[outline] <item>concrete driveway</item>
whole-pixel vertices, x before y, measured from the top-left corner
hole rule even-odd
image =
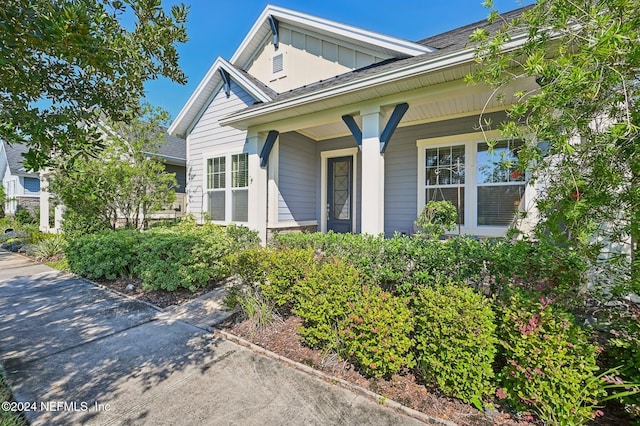
[[[35,425],[95,424],[100,425],[140,424],[163,425],[414,425],[422,423],[370,400],[228,341],[192,324],[198,324],[197,320],[184,315],[173,316],[144,303],[132,300],[82,280],[28,260],[16,254],[0,251],[0,362],[17,401],[24,405],[27,418]]]

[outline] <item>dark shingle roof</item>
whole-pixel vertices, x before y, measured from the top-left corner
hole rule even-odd
[[[186,143],[185,139],[170,135],[166,131],[164,128],[165,142],[157,148],[157,154],[164,157],[169,157],[180,160],[186,161]]]
[[[38,176],[38,174],[33,172],[27,172],[23,164],[24,157],[21,155],[25,153],[29,150],[28,145],[15,143],[11,145],[5,141],[3,141],[4,149],[6,153],[8,165],[10,171],[12,175],[19,175]]]
[[[434,59],[456,51],[460,51],[472,46],[469,40],[470,35],[478,28],[485,28],[490,32],[496,31],[504,25],[504,21],[500,20],[490,24],[486,19],[465,26],[420,40],[417,43],[436,48],[436,51],[403,59],[391,59],[379,62],[372,65],[342,74],[329,79],[323,80],[281,93],[274,97],[272,102],[257,103],[233,114],[230,116],[262,107],[269,104],[312,93],[340,84],[356,81],[366,77],[392,70]],[[527,6],[502,14],[503,20],[510,20],[520,15],[532,6]]]

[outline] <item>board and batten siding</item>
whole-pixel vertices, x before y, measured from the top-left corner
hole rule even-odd
[[[394,232],[412,233],[414,229],[414,222],[417,217],[417,192],[418,162],[416,154],[416,141],[420,139],[427,139],[459,134],[473,133],[478,131],[478,116],[470,116],[461,118],[399,128],[395,132],[385,153],[385,208],[384,213],[385,223],[384,232],[387,237],[393,236]],[[503,113],[486,114],[485,118],[497,124],[505,118]]]
[[[202,205],[203,195],[206,188],[203,187],[205,170],[203,168],[204,156],[208,153],[214,151],[229,151],[241,149],[246,141],[246,132],[230,127],[220,127],[219,120],[223,117],[252,105],[256,100],[240,86],[233,81],[231,83],[230,97],[226,96],[225,92],[220,87],[188,136],[187,141],[187,186],[188,202],[187,211],[199,217],[203,210]]]
[[[294,221],[299,222],[316,220],[320,217],[316,213],[316,200],[318,195],[316,184],[316,170],[319,166],[316,148],[316,142],[298,133],[293,132],[283,134],[279,137],[278,180],[278,222],[287,222]]]

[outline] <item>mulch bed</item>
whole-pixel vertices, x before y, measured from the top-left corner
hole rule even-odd
[[[247,321],[238,322],[232,319],[223,325],[226,331],[292,360],[312,367],[331,375],[348,381],[423,413],[451,421],[460,425],[516,425],[523,426],[536,424],[502,411],[494,410],[487,415],[458,400],[442,396],[437,390],[425,387],[416,376],[408,371],[401,375],[397,374],[388,379],[369,379],[360,374],[354,366],[348,362],[339,360],[335,354],[327,354],[303,345],[297,333],[297,327],[302,323],[298,317],[290,317],[283,321],[277,321],[270,326],[258,331]]]
[[[144,301],[164,309],[170,306],[183,304],[192,300],[220,286],[220,283],[211,283],[205,287],[192,291],[182,288],[177,289],[171,292],[164,290],[144,290],[139,280],[128,278],[121,278],[116,280],[96,280],[99,284],[117,291],[135,299]],[[127,290],[128,285],[132,285],[133,289]]]

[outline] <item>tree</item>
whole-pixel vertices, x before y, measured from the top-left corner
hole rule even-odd
[[[143,118],[133,119],[127,122],[108,122],[100,126],[105,148],[91,158],[78,158],[71,167],[55,170],[50,177],[50,189],[66,208],[64,225],[65,231],[85,233],[107,228],[115,228],[119,220],[124,220],[124,227],[139,229],[145,227],[149,213],[162,209],[175,200],[176,179],[174,173],[167,173],[161,160],[153,156],[161,144],[165,142],[165,128],[161,126],[168,120],[168,113],[152,108],[147,105],[143,110],[145,114]]]
[[[176,44],[187,41],[185,25],[188,9],[182,4],[171,8],[170,14],[165,13],[159,0],[4,0],[0,9],[0,138],[10,143],[27,143],[31,149],[25,155],[25,166],[36,170],[44,166],[62,164],[76,156],[92,152],[100,145],[96,125],[100,113],[115,121],[122,121],[128,117],[122,112],[138,110],[144,82],[163,76],[183,85],[187,80],[179,67]]]
[[[508,120],[499,126],[504,136],[530,141],[520,153],[520,170],[530,169],[533,179],[545,185],[538,203],[541,219],[539,231],[558,242],[585,250],[595,260],[607,257],[602,251],[607,247],[628,246],[631,239],[634,269],[621,262],[632,275],[631,282],[639,289],[639,279],[636,241],[640,236],[640,106],[640,0],[539,0],[519,17],[503,24],[500,29],[491,34],[485,30],[476,30],[471,40],[477,42],[476,55],[479,68],[467,77],[472,82],[487,82],[495,86],[497,97],[503,85],[514,80],[535,79],[538,87],[533,91],[515,93],[519,101],[508,110]],[[492,1],[485,1],[491,11],[489,20],[497,24],[504,18],[493,8]],[[516,42],[518,34],[524,37],[523,43],[508,51],[507,46]],[[621,257],[608,256],[610,262]]]

